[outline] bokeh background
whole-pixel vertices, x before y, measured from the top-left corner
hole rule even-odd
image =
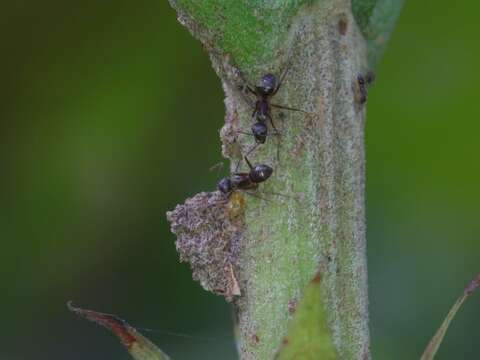
[[[218,133],[223,121],[223,92],[202,48],[176,20],[176,16],[166,1],[42,1],[25,0],[3,3],[0,15],[0,235],[1,239],[0,284],[0,360],[47,359],[130,359],[114,338],[105,331],[68,313],[65,303],[70,300],[85,307],[118,314],[137,327],[155,329],[145,333],[176,359],[235,359],[230,310],[222,298],[206,293],[192,280],[187,265],[179,263],[164,212],[196,192],[214,188],[218,175],[208,169],[221,160]],[[480,57],[478,17],[480,2],[458,2],[454,8],[447,0],[407,1],[377,74],[377,82],[369,94],[367,132],[367,178],[368,250],[372,347],[375,359],[417,359],[455,299],[480,268],[479,250],[480,161],[479,72]],[[479,293],[467,302],[450,329],[437,359],[479,359],[480,301]],[[193,337],[171,336],[169,332],[188,334]]]

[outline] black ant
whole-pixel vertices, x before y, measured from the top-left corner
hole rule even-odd
[[[364,75],[360,74],[357,76],[358,90],[359,88],[358,100],[357,100],[360,105],[363,105],[367,100],[367,87],[371,85],[375,80],[375,75],[373,71],[369,71]]]
[[[263,75],[255,87],[249,85],[245,85],[242,90],[246,89],[257,98],[254,104],[247,97],[246,99],[250,106],[254,109],[251,118],[255,121],[252,126],[251,129],[252,134],[240,132],[242,133],[254,136],[256,144],[253,148],[248,151],[247,155],[251,153],[258,145],[265,143],[268,134],[267,121],[268,120],[275,131],[274,135],[280,135],[280,133],[275,126],[271,114],[271,107],[287,110],[307,113],[306,111],[273,103],[271,103],[271,99],[279,90],[288,71],[289,67],[287,65],[278,82],[275,75],[270,73]]]
[[[257,188],[259,183],[266,181],[272,174],[273,170],[270,166],[262,164],[254,166],[253,167],[246,156],[245,158],[244,158],[250,168],[250,172],[233,172],[230,176],[220,180],[217,186],[218,190],[224,194],[228,196],[233,192],[237,190],[253,190]]]

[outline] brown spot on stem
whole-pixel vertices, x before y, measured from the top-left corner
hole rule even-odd
[[[257,334],[253,334],[252,337],[252,341],[255,343],[253,344],[258,344],[260,341],[260,339]]]
[[[318,271],[315,276],[312,280],[313,283],[317,284],[321,282],[321,273],[322,272]]]
[[[338,30],[341,35],[345,35],[348,29],[348,22],[347,18],[345,14],[342,14],[338,22]]]
[[[285,346],[289,344],[289,339],[288,337],[284,337],[282,340],[282,344]]]

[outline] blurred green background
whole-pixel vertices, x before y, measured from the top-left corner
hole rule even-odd
[[[105,331],[70,314],[64,305],[71,299],[77,305],[121,315],[135,326],[156,329],[145,334],[176,359],[235,359],[230,310],[222,298],[206,293],[192,280],[187,265],[179,263],[164,212],[198,191],[213,189],[218,176],[208,168],[221,160],[218,130],[223,122],[222,89],[202,48],[176,20],[176,15],[165,1],[24,1],[4,3],[0,16],[0,167],[1,300],[0,360],[49,359],[130,359],[114,338]],[[478,18],[480,3],[424,0],[408,1],[377,73],[377,82],[369,94],[367,132],[367,180],[368,248],[372,348],[375,359],[417,359],[457,296],[480,268],[478,205],[480,201],[479,82],[480,56]],[[480,301],[479,293],[466,304],[452,326],[437,359],[479,359]],[[188,333],[192,338],[169,336],[166,332]]]

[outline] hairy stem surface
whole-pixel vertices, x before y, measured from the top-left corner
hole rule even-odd
[[[322,296],[318,298],[325,310],[317,321],[325,323],[339,359],[370,359],[369,343],[364,200],[364,132],[365,112],[357,76],[367,72],[367,45],[352,15],[350,0],[323,0],[304,3],[292,10],[293,4],[283,13],[293,14],[281,28],[285,30],[273,32],[270,37],[257,36],[256,48],[234,49],[235,39],[225,39],[209,25],[190,1],[173,1],[182,22],[205,44],[210,53],[215,68],[222,80],[226,96],[226,123],[221,133],[224,155],[232,159],[232,167],[253,144],[251,136],[238,135],[238,131],[250,131],[252,110],[238,86],[244,84],[243,79],[254,84],[263,73],[272,72],[279,76],[290,62],[289,71],[280,90],[271,102],[305,110],[310,114],[276,109],[272,110],[274,121],[282,136],[269,136],[266,143],[249,157],[254,164],[270,164],[274,169],[273,177],[259,187],[258,198],[246,195],[245,228],[234,271],[242,293],[234,301],[241,359],[272,359],[282,346],[288,346],[289,340],[288,323],[302,302],[305,290],[312,279],[319,279]],[[267,14],[251,12],[247,5],[246,14],[268,24]],[[236,13],[223,20],[228,27]],[[206,0],[206,7],[216,2]],[[261,47],[263,41],[268,41],[268,46]],[[239,40],[244,34],[238,33]]]

